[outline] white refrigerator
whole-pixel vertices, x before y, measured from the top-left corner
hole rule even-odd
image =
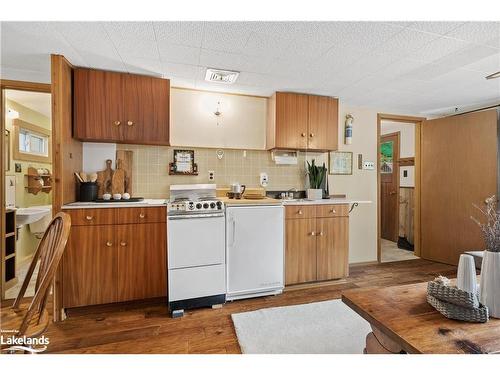
[[[231,300],[277,294],[281,293],[284,287],[284,206],[255,206],[230,206],[226,208],[226,254],[227,290],[226,299]]]

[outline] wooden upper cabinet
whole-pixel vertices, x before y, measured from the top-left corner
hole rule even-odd
[[[74,72],[74,137],[86,141],[96,141],[124,143],[169,145],[169,105],[170,85],[169,80],[146,76],[95,70],[82,68],[77,68]]]
[[[308,149],[321,150],[336,150],[338,147],[338,100],[334,98],[323,96],[314,96],[310,95],[308,98]]]
[[[330,150],[336,150],[338,146],[338,99],[327,97],[293,93],[277,92],[269,99],[268,108],[267,149],[288,149],[325,151]]]

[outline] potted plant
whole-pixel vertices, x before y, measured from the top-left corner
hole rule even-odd
[[[314,158],[310,164],[307,160],[307,166],[310,186],[307,190],[307,199],[312,200],[317,200],[322,199],[323,195],[323,189],[321,188],[325,177],[327,169],[324,162],[322,167],[316,166]]]
[[[483,209],[476,205],[474,205],[486,218],[486,222],[481,222],[472,216],[471,218],[480,226],[486,246],[486,250],[484,251],[481,269],[480,284],[480,302],[484,305],[488,307],[490,317],[500,318],[500,217],[497,211],[497,201],[495,196],[485,199],[485,208]]]

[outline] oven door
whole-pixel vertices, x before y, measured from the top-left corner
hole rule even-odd
[[[168,218],[168,268],[173,269],[211,265],[221,264],[225,264],[225,220],[224,216],[197,216],[193,215],[188,217],[178,216],[172,216]]]

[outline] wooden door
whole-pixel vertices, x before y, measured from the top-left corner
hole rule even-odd
[[[478,227],[469,217],[482,218],[479,211],[473,208],[473,204],[481,205],[487,197],[497,194],[497,113],[495,109],[427,121],[423,122],[421,140],[421,257],[427,259],[450,264],[457,264],[460,253],[469,250],[482,250],[485,246]]]
[[[275,143],[275,148],[296,149],[306,149],[308,145],[308,95],[292,93],[284,93],[278,92],[276,96]]]
[[[349,217],[337,217],[335,218],[317,218],[317,280],[327,280],[348,277],[348,250],[349,246],[348,239],[348,233]]]
[[[118,277],[117,287],[118,293],[118,300],[123,301],[166,296],[167,287],[166,272],[167,267],[166,252],[166,227],[165,223],[150,223],[150,224],[116,225],[117,235],[118,259],[118,265],[117,269]]]
[[[285,285],[314,281],[316,280],[316,239],[315,233],[316,229],[316,219],[287,219],[285,223],[286,238],[285,265]]]
[[[124,75],[125,86],[124,99],[125,104],[124,133],[124,142],[138,142],[148,144],[158,144],[169,145],[169,81],[152,77],[135,75]]]
[[[75,138],[83,140],[107,141],[121,141],[122,137],[123,119],[123,87],[122,74],[113,72],[79,68],[74,70],[74,92],[73,96],[74,106],[74,134]]]
[[[337,150],[338,146],[338,100],[330,97],[310,95],[308,98],[308,149],[313,150]]]
[[[379,153],[380,163],[380,167],[381,211],[381,237],[391,241],[397,242],[398,238],[399,206],[399,132],[380,136],[380,148]]]
[[[64,308],[89,305],[117,302],[116,286],[117,272],[117,251],[113,226],[109,225],[99,226],[72,226],[67,246],[62,261],[63,283],[63,304]]]

